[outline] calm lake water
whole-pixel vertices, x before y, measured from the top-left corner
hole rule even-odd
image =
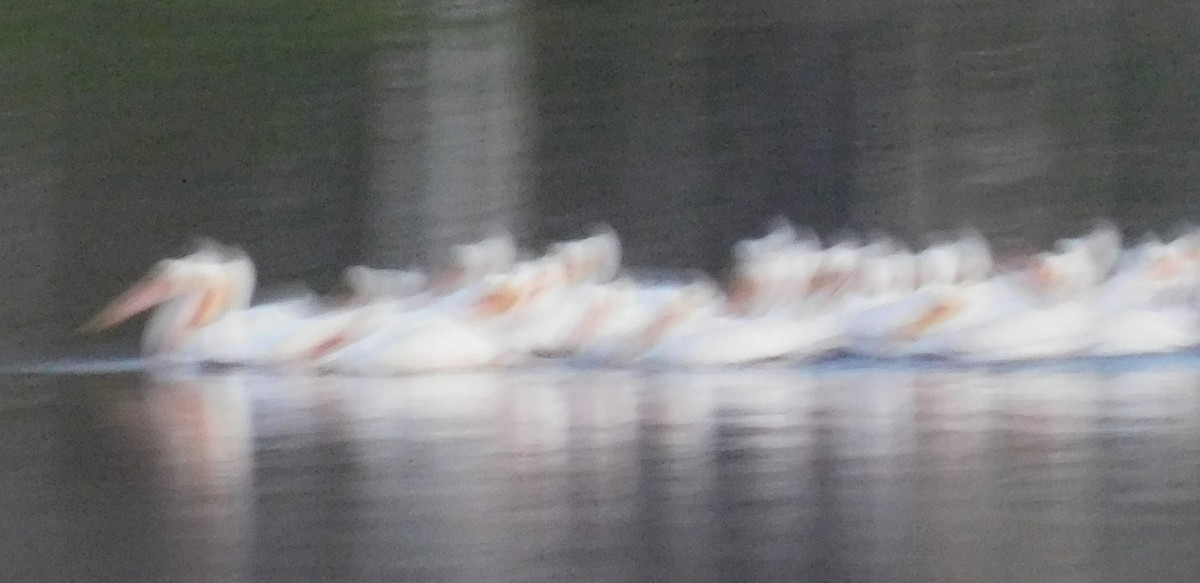
[[[237,372],[171,377],[140,374],[9,376],[0,383],[0,502],[3,581],[915,581],[1192,581],[1200,568],[1200,438],[1200,367],[1150,365],[1121,370],[1093,366],[981,371],[826,367],[813,370],[733,371],[704,375],[558,371],[399,379],[344,379]]]

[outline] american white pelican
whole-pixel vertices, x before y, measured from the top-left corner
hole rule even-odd
[[[746,318],[734,317],[723,311],[724,299],[718,288],[710,282],[701,280],[681,288],[654,311],[647,324],[623,343],[622,355],[627,363],[674,367],[706,367],[740,365],[783,359],[811,346],[812,340],[793,321],[769,316]]]
[[[1182,237],[1168,245],[1152,239],[1131,253],[1129,260],[1103,287],[1094,303],[1098,315],[1094,332],[1096,343],[1090,353],[1099,356],[1110,356],[1172,352],[1192,348],[1200,343],[1200,314],[1192,303],[1197,287],[1197,276],[1200,271],[1189,256],[1191,241]]]
[[[764,247],[752,241],[742,241],[734,249],[734,262],[732,282],[729,293],[727,306],[731,312],[744,316],[760,316],[769,312],[776,312],[793,298],[789,275],[791,269],[796,265],[795,253],[790,253],[788,249]]]
[[[618,235],[607,225],[600,224],[594,227],[591,234],[585,238],[560,242],[550,245],[545,258],[555,258],[565,268],[568,281],[573,284],[579,284],[586,281],[595,282],[609,281],[619,273],[621,261],[621,245]]]
[[[107,306],[80,329],[86,333],[107,329],[147,310],[155,310],[143,333],[142,352],[157,359],[175,362],[238,362],[251,338],[257,333],[293,320],[310,307],[307,299],[251,308],[256,274],[253,263],[244,252],[205,240],[199,250],[185,257],[159,261],[142,280]]]
[[[416,270],[399,270],[374,268],[359,265],[348,268],[344,273],[343,278],[348,288],[351,303],[363,303],[387,299],[409,299],[427,291],[428,279],[423,272]]]
[[[235,364],[304,364],[335,372],[394,374],[468,370],[517,364],[534,356],[568,358],[591,363],[705,367],[813,357],[844,349],[882,357],[925,355],[977,361],[1053,358],[1083,354],[1116,355],[1177,351],[1200,345],[1200,230],[1193,229],[1167,243],[1155,240],[1125,251],[1118,230],[1104,222],[1082,237],[1062,240],[1015,272],[997,273],[987,240],[974,231],[914,253],[890,239],[843,240],[824,249],[814,235],[777,218],[764,236],[736,243],[728,295],[704,276],[666,283],[621,276],[621,243],[614,230],[602,224],[583,237],[554,244],[540,258],[520,259],[513,236],[498,232],[481,241],[452,248],[451,267],[429,281],[422,272],[352,266],[343,274],[350,293],[341,304],[322,303],[312,294],[282,302],[250,306],[255,290],[255,265],[244,252],[209,241],[189,256],[160,261],[145,278],[99,313],[83,329],[100,331],[153,308],[143,336],[143,351],[167,362],[217,362]]]
[[[956,241],[935,244],[914,255],[902,249],[870,258],[864,267],[865,292],[843,317],[848,351],[873,356],[893,357],[927,353],[930,347],[916,341],[934,328],[943,327],[952,320],[957,323],[976,317],[975,312],[987,305],[983,300],[992,291],[985,287],[969,290],[971,286],[984,283],[991,270],[991,255],[986,243],[969,236]],[[956,297],[966,294],[971,298]]]
[[[307,363],[343,339],[345,330],[367,319],[379,309],[372,304],[365,306],[343,306],[327,309],[311,294],[301,295],[280,301],[251,306],[255,285],[255,269],[250,257],[240,250],[209,242],[197,252],[182,258],[161,260],[144,279],[98,314],[84,329],[94,331],[113,326],[145,310],[155,310],[143,333],[143,353],[160,362],[179,364],[217,363],[235,365],[269,365]]]
[[[457,245],[451,248],[452,265],[433,282],[437,295],[444,295],[470,286],[479,282],[485,275],[505,272],[515,264],[518,254],[517,244],[512,235],[505,231],[498,230],[486,238],[469,244]]]
[[[1065,245],[1060,253],[1044,253],[1036,257],[1027,271],[967,288],[986,292],[978,295],[953,293],[921,317],[938,319],[948,329],[939,336],[924,330],[918,335],[936,338],[937,351],[964,360],[990,362],[1070,357],[1084,354],[1095,342],[1092,332],[1096,316],[1089,301],[1102,276],[1102,268],[1088,250],[1080,246]],[[963,313],[972,313],[973,317],[963,317]],[[917,321],[917,328],[925,324]]]
[[[377,304],[369,317],[360,318],[340,335],[338,344],[330,351],[317,357],[317,366],[328,371],[376,375],[391,374],[412,374],[472,370],[516,364],[528,358],[527,346],[518,340],[521,328],[544,291],[540,280],[541,272],[537,263],[529,263],[510,274],[494,274],[485,277],[478,291],[464,304],[435,304],[425,308],[387,313],[387,304]],[[380,321],[388,322],[386,326],[379,326]]]

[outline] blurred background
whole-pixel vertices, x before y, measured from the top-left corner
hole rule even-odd
[[[256,258],[263,285],[297,281],[328,291],[347,265],[437,265],[449,247],[504,226],[532,249],[606,221],[622,234],[629,265],[724,270],[731,245],[781,214],[828,237],[885,230],[916,246],[940,232],[974,225],[1001,254],[1038,248],[1111,217],[1131,236],[1172,229],[1200,212],[1200,3],[1177,0],[577,0],[16,0],[0,11],[0,353],[85,350],[72,330],[160,258],[182,252],[193,235],[208,235],[244,246]],[[1200,565],[1200,380],[1194,355],[1003,370],[835,361],[803,367],[693,375],[550,369],[460,377],[353,379],[234,371],[210,376],[0,374],[0,581],[800,581],[1194,581]],[[121,345],[141,333],[136,321],[96,341]]]
[[[1200,5],[1176,0],[959,0],[840,1],[752,0],[539,1],[535,0],[198,0],[144,1],[20,0],[0,18],[0,205],[1,349],[73,343],[71,329],[163,256],[179,253],[193,235],[210,235],[245,246],[258,261],[262,284],[299,280],[325,290],[354,262],[384,267],[437,264],[450,244],[477,238],[496,225],[508,228],[530,247],[577,234],[594,222],[607,221],[623,235],[629,264],[703,268],[719,275],[734,240],[761,232],[767,220],[780,213],[825,235],[884,230],[919,246],[929,234],[971,225],[988,234],[1000,252],[1042,246],[1109,216],[1130,233],[1170,229],[1200,208],[1193,189],[1200,170],[1200,38],[1190,33],[1200,22]]]

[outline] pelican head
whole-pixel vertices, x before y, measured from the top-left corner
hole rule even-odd
[[[569,282],[578,284],[586,282],[599,283],[610,281],[617,275],[620,269],[622,249],[619,238],[614,230],[606,224],[599,224],[593,228],[591,234],[582,239],[570,240],[553,244],[547,251],[547,256],[555,257],[566,269]]]
[[[247,307],[253,294],[254,276],[253,263],[239,250],[224,247],[221,254],[206,247],[186,257],[160,260],[142,279],[109,304],[79,329],[84,333],[99,332],[113,327],[137,315],[152,309],[156,311],[144,334],[143,344],[146,351],[156,353],[182,344],[190,334],[229,313]]]
[[[622,256],[622,247],[618,234],[607,224],[602,224],[595,227],[592,234],[587,240],[589,252],[592,256],[592,281],[603,282],[611,281],[619,273]]]
[[[532,264],[522,264],[513,273],[489,275],[482,280],[483,291],[474,302],[471,308],[471,314],[476,320],[495,321],[508,318],[520,313],[522,308],[528,304],[535,289],[539,273],[537,266]]]
[[[693,314],[711,311],[720,305],[724,296],[718,284],[706,275],[702,274],[697,274],[692,281],[683,287],[676,299],[674,306],[685,314]]]
[[[456,245],[450,248],[451,260],[451,265],[438,279],[437,287],[443,290],[455,290],[478,281],[492,271],[490,255],[487,248],[476,243],[470,244]]]
[[[786,216],[780,215],[773,218],[768,224],[768,233],[760,240],[772,248],[777,249],[791,245],[797,242],[798,235],[797,230],[793,223]]]
[[[931,285],[949,285],[955,282],[958,278],[961,257],[955,248],[944,244],[939,244],[927,248],[918,254],[916,260],[919,279],[922,286]]]
[[[916,276],[916,269],[914,259],[911,253],[903,249],[898,249],[885,252],[873,253],[865,257],[862,272],[865,291],[876,294],[886,294],[910,291],[915,288]]]
[[[373,269],[360,265],[355,265],[347,268],[343,273],[342,279],[348,301],[352,304],[366,304],[382,298],[387,295],[382,283]]]
[[[857,284],[862,258],[862,248],[855,243],[841,243],[822,251],[821,266],[812,280],[810,290],[816,292],[839,297],[853,289]]]
[[[758,307],[763,297],[767,283],[766,262],[764,258],[765,253],[758,241],[752,240],[743,240],[736,243],[733,250],[734,264],[728,299],[728,308],[735,313],[743,314],[751,311]]]
[[[571,242],[558,243],[551,246],[547,255],[553,258],[561,267],[568,283],[573,284],[581,284],[589,279],[593,265],[593,258],[589,253],[588,247],[579,241],[569,241]]]
[[[187,258],[160,260],[136,283],[110,303],[80,328],[80,332],[87,333],[99,332],[114,327],[131,318],[192,290],[202,289],[207,282],[206,271],[201,265]]]
[[[1123,241],[1120,230],[1112,223],[1108,221],[1100,221],[1083,240],[1096,266],[1102,276],[1107,275],[1113,270],[1121,256]]]
[[[985,280],[991,275],[994,264],[990,246],[986,238],[976,230],[969,230],[955,244],[958,256],[956,279],[960,282],[974,283]]]
[[[1140,249],[1139,262],[1151,282],[1158,284],[1164,284],[1176,281],[1189,273],[1188,263],[1183,252],[1183,248],[1174,241],[1170,244],[1154,241],[1146,244]]]
[[[474,245],[480,249],[488,272],[503,272],[511,269],[517,260],[518,250],[516,241],[507,230],[497,228],[492,230],[491,235]]]
[[[1099,276],[1091,257],[1083,247],[1074,247],[1067,251],[1056,253],[1041,253],[1033,257],[1028,272],[1032,287],[1037,295],[1050,300],[1064,300],[1078,295],[1091,287],[1098,282]]]
[[[409,298],[423,291],[427,283],[425,275],[420,272],[371,268],[362,265],[348,267],[343,273],[343,282],[351,303],[359,304],[388,299],[398,299]]]
[[[505,231],[497,229],[487,238],[471,243],[456,245],[450,248],[451,266],[438,278],[436,287],[443,291],[451,291],[479,281],[487,274],[501,273],[511,269],[516,262],[518,253],[515,240]]]

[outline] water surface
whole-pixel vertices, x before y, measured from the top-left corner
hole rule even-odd
[[[964,581],[1192,581],[1200,566],[1200,438],[1200,375],[1190,366],[1154,366],[1117,370],[1085,366],[1015,370],[844,369],[832,366],[813,370],[732,371],[706,375],[547,371],[400,379],[338,379],[228,372],[199,377],[143,374],[9,376],[0,386],[0,505],[4,518],[0,579],[7,581]]]

